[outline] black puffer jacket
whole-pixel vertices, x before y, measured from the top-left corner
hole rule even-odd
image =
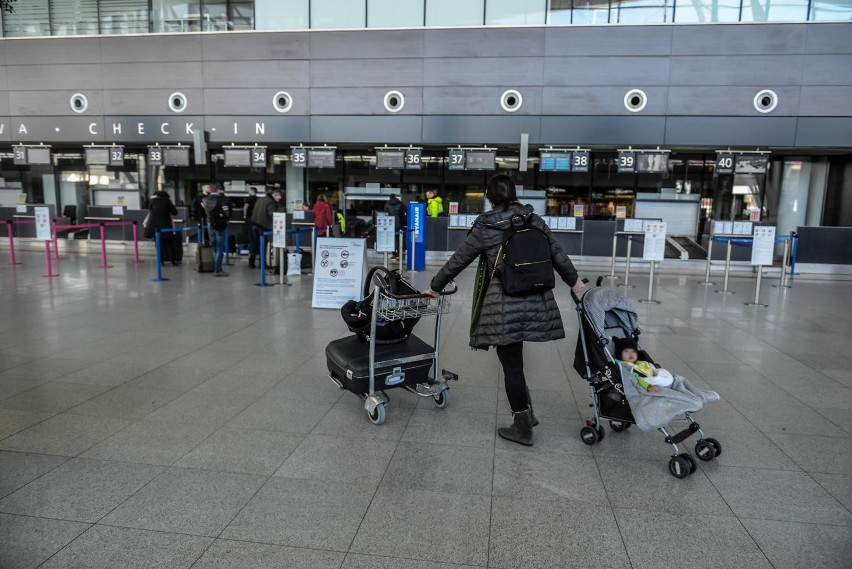
[[[489,284],[478,325],[470,339],[470,345],[475,348],[484,348],[524,341],[542,342],[564,338],[565,334],[559,309],[551,290],[523,297],[504,295],[498,271]],[[493,210],[479,216],[464,242],[431,281],[431,290],[440,291],[483,252],[488,256],[489,270],[493,269],[505,230],[510,226],[511,218],[517,214],[530,217],[530,223],[544,231],[550,239],[552,259],[555,270],[566,284],[573,287],[578,279],[578,274],[569,258],[553,238],[548,227],[529,205],[512,205],[505,211]]]

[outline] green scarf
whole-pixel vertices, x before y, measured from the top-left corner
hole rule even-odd
[[[477,327],[484,303],[486,292],[490,283],[492,273],[489,269],[488,257],[483,253],[480,257],[475,278],[471,316],[470,335],[473,336]]]

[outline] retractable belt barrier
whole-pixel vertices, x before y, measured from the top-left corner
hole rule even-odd
[[[102,261],[100,268],[111,268],[112,266],[107,264],[106,248],[105,243],[105,228],[119,226],[132,226],[134,249],[134,263],[142,263],[139,256],[138,241],[138,221],[107,221],[95,223],[58,225],[55,219],[52,222],[52,237],[54,245],[54,255],[56,260],[59,260],[58,243],[58,231],[66,229],[85,229],[100,228],[101,253]]]
[[[187,227],[173,228],[165,228],[156,230],[155,235],[156,267],[157,265],[157,278],[151,280],[157,282],[165,281],[170,279],[162,277],[162,265],[161,242],[161,234],[170,233],[181,233],[185,231],[190,231],[196,228],[196,226],[185,226]]]
[[[275,284],[266,282],[266,238],[273,235],[273,231],[266,231],[261,234],[260,241],[260,266],[261,282],[254,285],[260,287],[269,287]],[[301,227],[286,230],[286,234],[295,234],[294,251],[299,253],[303,251],[300,244],[300,234],[304,231],[309,231],[313,232],[316,228]],[[279,270],[283,271],[283,260],[279,264]],[[285,284],[283,278],[287,276],[282,274],[282,284]]]
[[[644,242],[644,233],[616,231],[613,235],[612,259],[611,264],[611,271],[609,276],[611,283],[617,278],[615,274],[615,267],[617,255],[617,241],[619,237],[627,237],[627,246],[625,268],[624,282],[617,285],[627,288],[633,288],[634,285],[629,284],[630,265],[632,250],[632,244],[634,237]]]

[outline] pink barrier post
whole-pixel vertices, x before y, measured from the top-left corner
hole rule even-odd
[[[105,241],[105,224],[101,223],[100,226],[101,248],[102,252],[102,264],[99,268],[111,268],[112,266],[107,264],[106,250]]]
[[[140,263],[142,262],[139,257],[138,242],[138,225],[136,221],[134,221],[132,226],[134,247],[134,263]]]
[[[45,241],[45,250],[46,264],[47,274],[42,275],[42,277],[55,277],[60,275],[52,272],[51,258],[50,247],[50,240]]]
[[[55,259],[58,261],[60,260],[58,249],[58,237],[57,224],[56,219],[52,219],[52,228],[53,242]]]
[[[14,235],[13,226],[14,222],[11,220],[7,220],[7,233],[9,241],[10,249],[10,265],[20,264],[16,262],[14,244]]]

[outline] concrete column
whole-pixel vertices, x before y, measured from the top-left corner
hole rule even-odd
[[[825,158],[820,158],[812,161],[812,168],[810,178],[808,202],[806,220],[806,225],[811,226],[821,226],[823,221],[823,213],[826,194],[829,169],[829,161]]]

